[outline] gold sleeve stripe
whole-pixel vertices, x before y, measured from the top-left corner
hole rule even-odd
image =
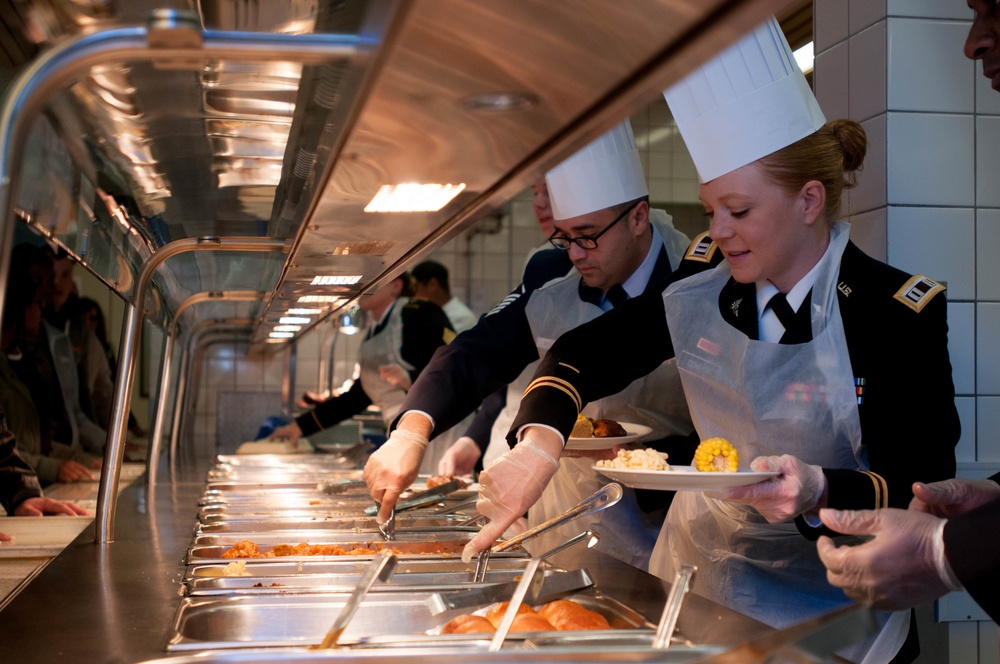
[[[582,400],[577,390],[569,382],[562,379],[549,376],[536,379],[529,384],[522,397],[538,387],[549,387],[564,392],[574,403],[578,413],[582,410]]]
[[[582,373],[577,368],[563,362],[559,362],[558,365],[559,366],[563,367],[572,371],[577,374],[578,374]]]
[[[448,328],[443,328],[443,334],[442,339],[445,345],[448,345],[456,338],[457,334],[452,330]]]
[[[869,471],[861,471],[872,479],[875,490],[875,504],[874,509],[883,509],[888,508],[888,489],[887,484],[884,478],[877,474]]]
[[[323,430],[324,428],[317,415],[316,414],[315,409],[314,409],[310,411],[310,413],[317,426],[318,426],[320,430]]]

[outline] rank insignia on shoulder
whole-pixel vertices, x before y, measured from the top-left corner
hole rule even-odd
[[[442,339],[445,345],[448,345],[456,338],[457,334],[452,330],[445,327],[443,331]]]
[[[918,274],[909,279],[893,297],[915,311],[920,312],[935,295],[945,290],[945,286],[923,275]]]
[[[711,239],[707,230],[696,237],[689,246],[683,260],[689,260],[707,263],[711,261],[714,254],[718,247]]]

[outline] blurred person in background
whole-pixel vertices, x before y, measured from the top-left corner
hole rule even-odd
[[[388,426],[395,416],[407,392],[399,385],[392,365],[402,366],[411,382],[427,364],[436,350],[452,340],[455,334],[443,310],[437,305],[426,300],[411,299],[410,274],[404,273],[359,300],[358,307],[369,315],[368,328],[359,350],[360,376],[346,392],[328,399],[295,418],[292,423],[276,428],[269,439],[286,439],[295,444],[299,438],[333,426],[373,405],[379,408],[381,416]]]
[[[414,280],[414,298],[429,300],[442,308],[449,319],[456,334],[474,326],[478,319],[471,309],[463,302],[451,294],[448,269],[436,261],[427,260],[414,267],[411,274]]]
[[[59,482],[65,483],[94,479],[91,470],[100,470],[101,459],[53,438],[52,420],[47,410],[52,404],[46,392],[46,387],[38,373],[34,363],[25,359],[21,346],[24,330],[33,326],[37,327],[42,319],[41,307],[35,296],[35,284],[27,274],[12,270],[9,279],[4,312],[0,359],[0,406],[9,414],[8,423],[19,444],[20,456],[31,465],[43,485]]]

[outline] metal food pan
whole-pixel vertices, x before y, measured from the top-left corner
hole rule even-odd
[[[349,598],[347,593],[340,595],[292,595],[205,597],[188,597],[182,599],[175,615],[167,647],[169,651],[276,646],[308,645],[320,642]],[[434,626],[438,619],[430,614],[425,604],[426,593],[372,593],[367,596],[338,642],[348,644],[366,636],[400,634],[419,634]]]
[[[330,495],[314,490],[307,490],[276,488],[247,493],[235,494],[222,494],[204,491],[198,503],[203,506],[216,506],[251,507],[255,506],[278,507],[301,507],[318,505],[337,506],[349,506],[362,511],[368,506],[374,503],[368,494],[348,494]]]
[[[187,597],[182,599],[175,616],[167,649],[171,651],[253,647],[306,645],[320,642],[346,602],[349,593],[337,595],[248,595],[221,597]],[[425,602],[428,593],[400,591],[391,593],[372,593],[367,596],[341,637],[339,644],[368,644],[378,646],[394,643],[415,644],[456,641],[482,641],[483,635],[434,635],[449,618],[430,615]],[[605,614],[614,625],[630,621],[624,631],[656,630],[648,621],[599,595],[594,595],[588,607]],[[509,641],[516,643],[533,637],[532,633],[509,635]]]
[[[472,538],[472,533],[448,533],[449,537],[430,538],[426,536],[419,540],[404,539],[405,533],[392,542],[373,540],[360,541],[356,539],[327,537],[322,541],[316,539],[308,543],[318,545],[338,545],[349,550],[357,546],[378,551],[391,550],[404,559],[414,556],[427,557],[447,557],[460,558],[464,544]],[[230,549],[231,545],[220,545],[198,546],[193,545],[188,549],[187,558],[188,565],[209,562],[231,562],[235,560],[260,560],[260,558],[224,558],[223,554]],[[269,557],[264,559],[278,558],[294,561],[350,559],[370,559],[372,555],[294,555]],[[305,540],[300,539],[291,541],[271,542],[258,538],[254,540],[264,554],[277,544],[294,544]],[[512,552],[509,557],[526,557],[527,553],[523,549]],[[492,554],[494,556],[505,556],[508,552]]]
[[[345,476],[352,474],[360,477],[362,472],[360,469],[345,469],[339,466],[338,460],[332,455],[274,454],[269,455],[217,455],[213,469],[240,468],[311,468],[315,469],[320,468],[329,470]]]
[[[250,576],[221,576],[226,566],[219,565],[213,568],[214,576],[192,576],[184,581],[185,595],[194,596],[251,594],[256,595],[299,593],[349,593],[355,588],[360,577],[366,569],[369,561],[350,562],[333,573],[317,573],[271,574],[272,570],[265,565],[246,565],[245,569]],[[495,567],[487,572],[484,582],[478,583],[473,582],[475,569],[455,569],[448,571],[398,570],[389,581],[375,585],[370,592],[397,592],[401,590],[418,590],[430,593],[460,591],[468,588],[516,581],[520,579],[522,567]],[[199,566],[204,574],[206,566]]]
[[[252,532],[204,533],[194,536],[192,547],[201,547],[218,546],[231,547],[238,542],[252,540],[262,549],[281,544],[297,543],[353,545],[357,544],[386,543],[377,528],[366,533],[325,529]],[[396,529],[396,539],[389,544],[397,544],[454,542],[464,545],[479,529],[469,527],[462,529],[413,531],[408,529]],[[357,535],[368,535],[361,538]]]
[[[356,575],[368,568],[368,561],[333,559],[298,561],[291,561],[281,558],[246,559],[248,569],[252,568],[255,575],[274,577],[283,577],[301,575]],[[426,558],[402,561],[397,567],[394,576],[409,574],[427,575],[442,574],[467,574],[471,578],[476,568],[476,561],[466,563],[454,558]],[[487,581],[507,580],[508,576],[519,577],[526,565],[527,559],[510,557],[495,559],[491,557],[487,572]],[[221,563],[209,563],[189,566],[186,570],[185,581],[200,578],[215,578],[223,576],[222,569],[233,560],[227,560]],[[497,578],[491,580],[490,574],[498,574]]]
[[[351,532],[377,532],[378,528],[373,517],[317,515],[297,517],[248,515],[233,514],[231,520],[210,522],[199,525],[197,533],[216,533],[235,532],[254,533],[279,530],[335,530]],[[401,530],[413,528],[442,528],[449,529],[460,528],[459,524],[468,519],[468,515],[445,514],[441,515],[429,515],[425,513],[402,512],[396,516],[396,529]]]

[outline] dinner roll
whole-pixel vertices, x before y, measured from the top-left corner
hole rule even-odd
[[[494,628],[498,627],[502,620],[507,610],[509,602],[502,602],[495,605],[488,610],[486,614],[486,619],[492,624]],[[518,608],[517,615],[537,615],[537,612],[530,606],[526,604],[521,604]]]
[[[481,616],[470,614],[463,614],[449,621],[441,630],[441,634],[448,634],[491,633],[495,632],[494,626],[487,620]]]
[[[552,624],[558,630],[583,630],[610,629],[610,623],[600,614],[590,610],[570,600],[557,600],[541,607],[538,613]]]
[[[535,614],[519,614],[514,620],[509,631],[512,632],[534,632],[555,631],[553,625],[539,615]]]

